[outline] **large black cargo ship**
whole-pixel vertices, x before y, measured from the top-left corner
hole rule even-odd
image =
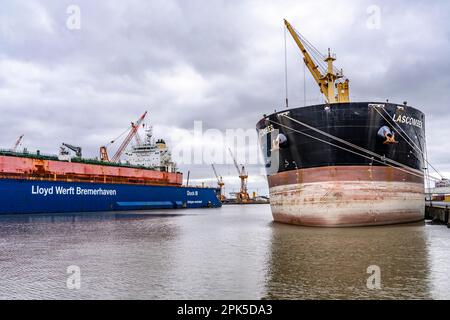
[[[317,105],[289,109],[263,117],[257,124],[261,147],[265,158],[270,192],[272,212],[275,221],[312,226],[357,226],[389,224],[418,221],[424,219],[424,165],[425,135],[424,114],[415,108],[402,104],[371,102],[350,102],[348,79],[344,78],[343,72],[332,65],[336,58],[329,51],[327,56],[322,55],[285,20],[286,26],[304,57],[304,61],[325,99],[326,103]]]
[[[270,115],[258,122],[257,127],[266,162],[273,217],[276,221],[313,226],[342,226],[387,224],[422,220],[424,216],[424,181],[422,172],[425,138],[423,113],[412,107],[387,103],[364,103],[348,103],[326,104],[292,109]]]

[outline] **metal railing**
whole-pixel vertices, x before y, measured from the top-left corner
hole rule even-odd
[[[70,162],[77,163],[97,165],[116,167],[120,167],[138,169],[146,170],[159,171],[157,167],[149,167],[133,165],[121,163],[115,163],[103,161],[96,159],[90,159],[73,157]],[[58,156],[54,155],[46,154],[38,152],[33,153],[25,151],[22,152],[14,151],[11,149],[0,149],[0,155],[7,156],[20,157],[33,159],[46,160],[59,161]],[[175,173],[181,173],[179,172],[172,172]]]

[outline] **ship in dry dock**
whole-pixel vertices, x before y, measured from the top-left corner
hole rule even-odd
[[[183,176],[172,160],[170,150],[163,139],[153,140],[151,126],[146,131],[145,141],[141,140],[138,131],[147,113],[146,111],[136,122],[132,123],[125,138],[111,158],[107,150],[116,139],[99,149],[99,159],[87,159],[82,157],[82,148],[64,143],[60,148],[59,155],[45,155],[39,152],[33,153],[26,150],[17,151],[18,141],[12,150],[0,150],[0,215],[47,213],[62,213],[141,210],[160,209],[206,208],[220,207],[221,203],[215,188],[182,186]],[[126,160],[122,162],[121,157],[133,138],[137,142],[126,154]],[[70,150],[76,154],[70,154]]]
[[[265,116],[256,124],[266,165],[273,218],[279,222],[310,226],[363,226],[392,224],[418,221],[424,219],[424,188],[425,138],[424,113],[404,103],[400,104],[385,102],[350,102],[349,88],[350,82],[344,76],[343,72],[334,66],[335,57],[329,52],[324,57],[297,31],[285,20],[285,25],[299,48],[307,68],[311,73],[325,99],[324,104],[288,109]]]

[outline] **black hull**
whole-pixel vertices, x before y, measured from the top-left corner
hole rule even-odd
[[[423,218],[424,204],[423,176],[425,140],[424,114],[415,108],[387,103],[370,103],[366,102],[311,106],[286,110],[268,116],[258,122],[257,127],[265,160],[271,196],[272,213],[276,221],[299,224],[324,226],[377,225],[416,221]],[[328,137],[314,128],[330,135]],[[337,137],[340,141],[332,138]]]
[[[394,138],[400,143],[396,144],[383,144],[384,140],[377,135],[381,127],[386,126],[397,132],[397,128],[393,127],[394,122],[393,117],[403,116],[407,117],[406,121],[417,119],[416,125],[405,123],[397,123],[416,144],[420,149],[424,150],[425,139],[424,114],[415,108],[387,103],[343,103],[328,105],[317,105],[292,109],[275,113],[258,122],[257,129],[260,134],[264,157],[270,158],[271,153],[272,141],[277,137],[273,134],[262,134],[262,131],[270,125],[287,137],[287,144],[279,149],[279,172],[305,168],[309,168],[325,166],[354,165],[381,165],[378,163],[306,136],[286,128],[291,128],[296,130],[332,143],[336,143],[333,139],[321,135],[280,115],[288,112],[288,116],[347,141],[410,167],[421,171],[423,167],[423,158],[421,153],[410,145],[397,133]],[[390,125],[375,109],[368,105],[383,105],[389,117]],[[348,148],[340,142],[336,144]]]

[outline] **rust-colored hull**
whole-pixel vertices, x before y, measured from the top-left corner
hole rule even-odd
[[[424,218],[424,186],[423,179],[392,167],[376,166],[332,166],[293,170],[273,174],[268,177],[270,190],[272,212],[274,220],[279,222],[309,226],[334,227],[379,225],[403,223],[419,221]]]
[[[28,180],[42,179],[54,181],[71,181],[101,183],[119,183],[132,184],[155,185],[166,185],[181,186],[182,182],[182,173],[162,172],[148,169],[117,166],[81,163],[51,160],[27,157],[6,156],[0,155],[0,178],[21,179],[30,179]]]

